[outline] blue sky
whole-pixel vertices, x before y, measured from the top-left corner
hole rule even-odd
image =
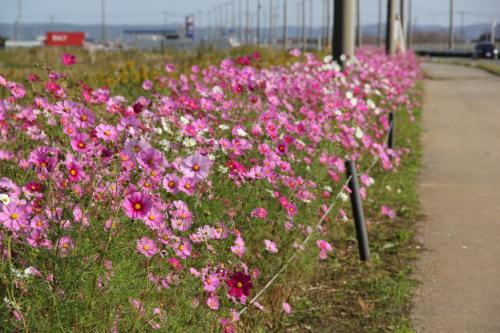
[[[165,21],[163,12],[167,11],[171,13],[168,17],[168,22],[180,22],[186,14],[195,13],[201,14],[201,25],[206,25],[208,18],[206,11],[219,5],[232,1],[236,2],[236,12],[240,1],[244,7],[247,0],[104,0],[106,4],[106,20],[108,24],[161,24]],[[51,21],[69,23],[100,23],[101,17],[101,0],[22,0],[22,14],[21,21],[27,23],[37,22],[44,23]],[[455,12],[464,11],[465,24],[489,22],[493,19],[500,21],[500,0],[455,0]],[[448,24],[448,12],[449,0],[413,0],[413,17],[417,19],[419,24],[436,24],[444,26]],[[361,0],[361,18],[363,24],[376,23],[378,15],[378,0]],[[15,21],[17,14],[17,0],[0,0],[0,23],[11,23]],[[306,0],[306,2],[313,1],[314,20],[317,27],[322,21],[322,8],[323,0]],[[289,7],[288,16],[289,24],[296,24],[297,18],[297,7],[300,0],[288,0]],[[256,10],[257,0],[249,0],[251,13]],[[269,0],[261,0],[265,12],[267,12]],[[457,27],[460,23],[461,15],[457,13],[455,20]],[[272,0],[281,7],[283,0]],[[382,0],[384,9],[386,0]],[[281,17],[278,22],[282,22]]]

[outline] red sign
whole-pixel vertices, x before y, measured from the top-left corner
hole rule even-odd
[[[85,39],[85,32],[47,32],[46,35],[46,42],[45,42],[47,46],[83,46]]]

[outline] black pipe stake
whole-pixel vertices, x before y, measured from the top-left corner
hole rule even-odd
[[[389,117],[389,130],[387,144],[389,149],[394,149],[395,145],[395,139],[394,134],[395,126],[394,113],[392,112],[390,112]]]
[[[346,176],[349,180],[348,185],[351,193],[350,194],[353,215],[355,226],[356,234],[358,245],[359,250],[360,260],[365,261],[369,260],[370,254],[367,232],[366,231],[365,222],[361,198],[360,198],[358,182],[354,162],[347,160],[345,162]]]

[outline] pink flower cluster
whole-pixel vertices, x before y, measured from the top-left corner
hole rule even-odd
[[[238,318],[235,307],[245,302],[255,287],[265,282],[259,271],[286,251],[283,244],[292,244],[311,232],[318,217],[303,213],[308,206],[321,207],[331,195],[323,187],[339,185],[343,178],[345,158],[360,160],[379,157],[385,170],[397,168],[404,151],[389,149],[384,142],[390,112],[407,109],[410,114],[415,106],[412,93],[421,74],[415,56],[410,53],[389,58],[379,49],[366,48],[341,72],[335,63],[321,61],[309,53],[288,66],[261,68],[251,66],[260,59],[258,54],[223,61],[204,69],[193,66],[191,73],[176,75],[174,65],[166,65],[164,75],[144,83],[140,91],[145,95],[132,99],[114,94],[106,88],[93,88],[82,82],[67,83],[68,74],[51,72],[44,78],[31,76],[29,95],[23,86],[0,76],[0,90],[8,96],[0,100],[0,170],[12,170],[0,180],[0,260],[7,260],[6,239],[12,240],[18,265],[36,262],[40,278],[50,281],[56,272],[53,265],[42,263],[49,256],[63,265],[74,258],[82,258],[78,277],[85,279],[84,268],[96,264],[97,295],[103,298],[116,280],[114,270],[127,268],[131,286],[140,286],[134,279],[144,279],[160,297],[145,297],[128,287],[130,304],[138,316],[156,330],[169,320],[161,306],[167,289],[180,288],[182,281],[193,281],[200,292],[193,296],[196,305],[201,294],[205,308],[222,313],[219,321],[225,330],[230,332]],[[58,291],[68,296],[81,294],[82,290],[95,290],[94,286],[72,283]],[[320,258],[325,259],[334,251],[328,242],[319,239]],[[110,253],[120,253],[125,264],[113,264]],[[364,190],[374,182],[367,173],[361,179]],[[69,67],[77,61],[66,54],[61,60]],[[395,213],[384,206],[381,213],[393,218]],[[283,302],[283,311],[291,313],[291,305]],[[293,56],[302,56],[299,50]]]

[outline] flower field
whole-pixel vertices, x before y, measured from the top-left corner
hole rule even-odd
[[[57,71],[45,65],[34,69],[19,83],[0,73],[0,297],[0,322],[8,331],[143,332],[147,331],[230,332],[246,329],[245,317],[265,313],[291,315],[295,306],[290,300],[294,275],[285,272],[275,280],[281,291],[259,293],[291,257],[297,255],[295,271],[300,271],[301,258],[308,257],[315,265],[336,258],[336,244],[330,240],[333,226],[351,223],[345,183],[345,159],[354,160],[358,168],[362,199],[376,201],[369,190],[378,179],[370,172],[395,173],[410,150],[403,148],[389,149],[386,144],[390,113],[406,113],[411,120],[418,105],[416,86],[421,76],[418,61],[412,52],[388,58],[380,49],[365,47],[341,70],[336,63],[294,50],[283,64],[264,64],[258,52],[226,59],[212,65],[194,65],[188,70],[179,70],[174,63],[162,64],[162,71],[127,92],[78,80],[79,58],[70,54],[60,55],[64,68]],[[379,217],[388,221],[397,216],[390,204],[380,204]],[[328,211],[333,201],[341,203]]]

